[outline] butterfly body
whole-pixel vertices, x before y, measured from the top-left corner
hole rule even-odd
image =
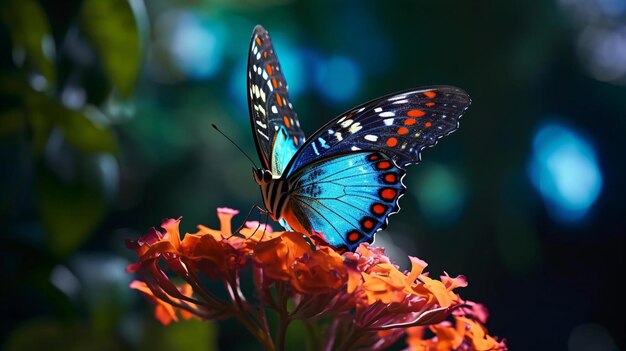
[[[392,94],[371,101],[356,107],[332,120],[306,140],[288,95],[287,86],[269,36],[260,25],[254,31],[250,47],[248,65],[248,98],[252,128],[262,166],[254,171],[254,179],[260,187],[264,205],[269,215],[286,228],[320,238],[339,251],[354,250],[361,242],[372,242],[375,233],[386,227],[388,217],[399,210],[398,201],[406,189],[402,182],[405,172],[404,167],[420,161],[421,151],[426,147],[435,145],[439,139],[457,129],[459,119],[470,103],[469,96],[459,88],[444,86],[425,87]]]
[[[263,202],[269,216],[275,221],[279,221],[283,216],[289,201],[289,189],[288,182],[279,176],[277,177],[272,174],[271,171],[262,169],[253,169],[253,175],[256,183],[260,186]]]

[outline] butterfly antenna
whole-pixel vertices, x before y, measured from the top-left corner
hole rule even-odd
[[[252,163],[255,168],[259,168],[256,165],[256,164],[248,154],[230,138],[219,129],[216,125],[212,123],[212,127],[216,130],[223,136],[228,140]]]

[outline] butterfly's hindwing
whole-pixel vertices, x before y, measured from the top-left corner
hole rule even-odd
[[[297,170],[317,159],[333,155],[364,150],[378,150],[390,156],[398,165],[403,166],[420,161],[420,153],[425,147],[435,145],[440,138],[449,134],[458,128],[459,119],[470,104],[469,96],[461,89],[448,86],[422,88],[393,94],[369,102],[355,108],[339,116],[318,130],[295,155],[289,166],[288,174]]]
[[[386,227],[388,216],[398,211],[398,200],[405,190],[402,179],[405,173],[387,155],[374,151],[360,151],[340,155],[336,155],[317,160],[303,167],[288,178],[289,184],[290,207],[306,230],[322,233],[326,241],[338,250],[346,249],[352,251],[362,242],[373,240],[374,233]]]
[[[253,33],[248,59],[248,76],[247,80],[249,109],[253,133],[259,155],[265,169],[271,170],[273,174],[280,175],[287,164],[284,160],[290,160],[297,149],[304,143],[305,137],[289,97],[287,85],[269,35],[263,27],[256,26]]]

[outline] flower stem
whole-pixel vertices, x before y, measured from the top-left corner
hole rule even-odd
[[[271,339],[268,335],[263,329],[259,327],[251,320],[248,317],[245,313],[241,313],[236,316],[242,323],[260,343],[267,351],[274,351],[277,349]]]
[[[277,333],[276,340],[277,350],[280,351],[284,351],[285,347],[285,342],[287,330],[289,325],[291,321],[291,319],[286,315],[281,314],[279,322],[278,335]]]
[[[351,324],[346,332],[345,336],[336,350],[344,351],[348,351],[354,348],[355,344],[355,343],[359,338],[359,336],[355,334],[355,329]]]

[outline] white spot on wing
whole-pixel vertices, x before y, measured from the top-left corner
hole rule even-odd
[[[274,105],[271,106],[271,111],[275,114],[279,113],[278,112],[277,107]]]
[[[403,100],[394,101],[393,104],[403,104],[408,102],[408,100],[407,99],[403,99]]]
[[[349,129],[349,133],[352,134],[356,133],[357,132],[362,129],[362,127],[359,122],[352,124]]]
[[[384,124],[388,126],[392,125],[394,121],[394,118],[388,118],[384,120]]]
[[[374,111],[375,113],[379,113],[382,112],[382,108],[380,107],[376,108]]]
[[[258,111],[264,115],[265,115],[265,111],[263,107],[260,105],[254,105],[254,109]]]
[[[263,133],[258,129],[257,128],[257,133],[259,134],[268,140],[269,140],[269,137]]]
[[[378,140],[378,136],[369,134],[365,136],[364,139],[369,141],[376,142]]]
[[[356,151],[361,150],[359,147],[353,146],[351,148],[352,151]]]
[[[344,128],[348,128],[353,122],[353,120],[352,119],[348,119],[346,120],[340,124]]]
[[[397,100],[404,99],[406,98],[406,94],[400,94],[402,95],[397,95],[393,97],[388,99],[388,101],[393,101]]]
[[[382,117],[391,117],[395,116],[395,113],[393,112],[388,111],[386,112],[380,113],[379,116]]]

